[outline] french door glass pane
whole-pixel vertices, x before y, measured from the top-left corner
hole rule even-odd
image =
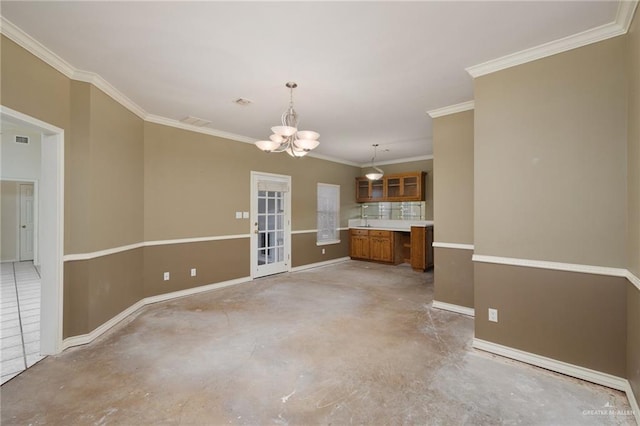
[[[284,261],[284,225],[283,192],[273,191],[258,191],[258,264],[263,265],[277,263]]]

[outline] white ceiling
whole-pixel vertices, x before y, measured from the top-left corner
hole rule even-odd
[[[150,114],[178,120],[190,115],[213,121],[208,127],[256,139],[266,139],[288,104],[287,80],[298,82],[294,95],[295,108],[300,116],[300,128],[319,131],[321,144],[315,153],[361,164],[371,160],[373,142],[380,144],[378,160],[382,162],[432,154],[432,122],[426,111],[473,99],[473,81],[465,68],[615,21],[618,1],[398,2],[15,2],[2,0],[2,15],[76,68],[98,74]],[[250,106],[239,106],[232,101],[242,96],[254,102]]]

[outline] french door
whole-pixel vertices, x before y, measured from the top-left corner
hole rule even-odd
[[[290,184],[291,180],[290,176],[277,175],[255,172],[251,172],[252,189],[251,202],[251,264],[251,276],[255,278],[290,271],[290,251],[290,209],[291,203]]]

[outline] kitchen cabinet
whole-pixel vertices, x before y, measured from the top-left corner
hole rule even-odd
[[[369,230],[370,250],[370,259],[376,261],[383,262],[394,263],[394,233],[390,231],[380,230]]]
[[[425,201],[425,172],[410,172],[398,174],[388,175],[376,181],[371,181],[364,177],[360,177],[356,178],[356,202],[363,202],[405,201]]]
[[[411,233],[410,241],[411,247],[411,265],[414,270],[425,271],[434,266],[433,233],[433,226],[421,227],[411,226]]]
[[[402,255],[401,241],[399,237],[397,238],[394,231],[380,230],[350,229],[350,256],[352,259],[369,260],[378,262],[396,264],[401,263]]]
[[[370,257],[370,251],[369,230],[351,229],[350,232],[350,257],[353,259],[363,259],[368,260]]]
[[[376,181],[372,181],[365,177],[357,177],[356,180],[356,198],[357,202],[364,202],[379,201],[385,198],[385,192],[384,181],[381,179]]]
[[[364,260],[392,264],[409,263],[415,271],[426,271],[434,266],[433,235],[433,226],[412,226],[410,233],[405,231],[395,231],[375,229],[350,229],[350,258],[358,260]]]

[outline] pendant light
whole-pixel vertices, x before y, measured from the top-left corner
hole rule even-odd
[[[289,82],[285,85],[290,91],[290,99],[289,108],[282,114],[281,119],[282,125],[271,127],[273,133],[268,140],[254,142],[256,146],[263,151],[268,152],[286,152],[293,157],[303,157],[319,145],[318,139],[320,135],[317,132],[308,130],[298,131],[298,115],[293,107],[293,91],[298,85],[294,82]]]
[[[379,144],[373,144],[374,150],[374,154],[371,161],[371,168],[372,170],[364,175],[370,180],[378,180],[382,178],[384,174],[383,169],[382,171],[379,167],[375,166],[375,161],[377,150],[377,146],[378,148]]]

